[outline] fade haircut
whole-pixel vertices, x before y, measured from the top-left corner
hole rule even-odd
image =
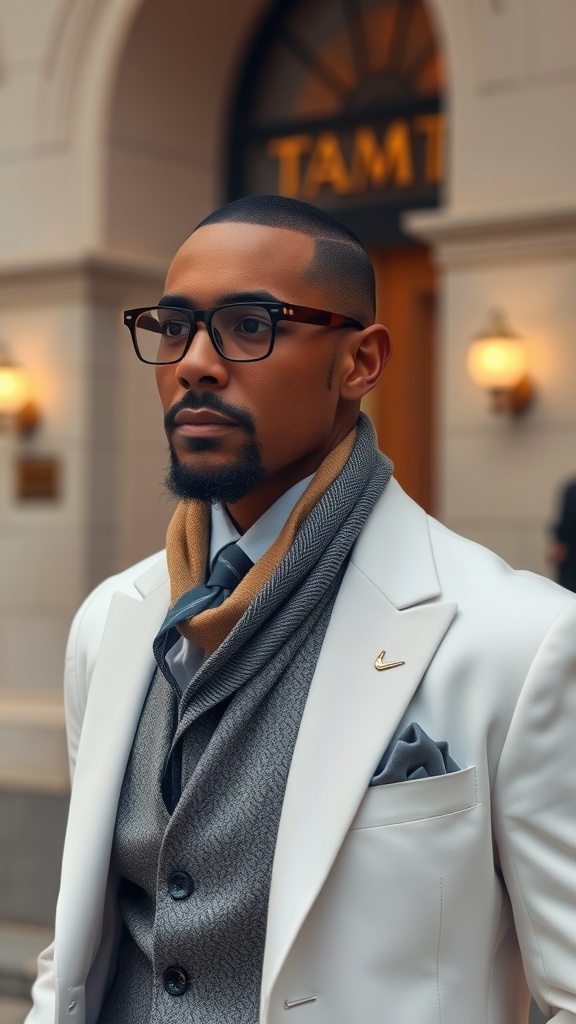
[[[264,194],[244,197],[229,203],[207,216],[194,230],[215,223],[238,223],[255,224],[299,232],[313,238],[315,243],[314,256],[304,276],[307,282],[321,287],[326,295],[327,306],[331,311],[353,317],[366,326],[373,323],[375,315],[375,281],[373,268],[367,253],[356,236],[332,216],[320,209],[302,201],[281,196]]]

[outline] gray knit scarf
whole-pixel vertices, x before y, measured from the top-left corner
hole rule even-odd
[[[361,530],[392,475],[394,465],[377,448],[374,429],[368,417],[360,413],[354,446],[342,471],[322,495],[302,525],[285,557],[220,647],[207,659],[184,694],[180,704],[179,723],[173,742],[173,748],[193,722],[205,711],[224,700],[261,672],[270,680],[271,663],[277,664],[278,676],[289,666],[294,652],[307,643],[320,647],[314,640],[316,626],[327,606],[332,609],[351,550]],[[321,633],[322,640],[329,618],[329,614]]]

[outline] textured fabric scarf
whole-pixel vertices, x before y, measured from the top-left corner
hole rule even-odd
[[[277,539],[270,548],[258,561],[223,605],[203,612],[179,624],[177,628],[186,638],[195,642],[208,654],[212,653],[229,633],[287,553],[298,529],[319,498],[343,468],[353,448],[356,432],[354,428],[323,461],[310,484],[293,509]],[[206,571],[210,514],[207,504],[195,500],[180,502],[169,525],[166,546],[171,589],[172,608],[181,597],[204,581]]]
[[[195,627],[194,620],[188,620],[183,631],[185,635],[204,640],[204,648],[209,655],[183,695],[179,709],[179,722],[172,747],[173,752],[185,732],[203,713],[229,697],[245,683],[263,673],[275,673],[277,680],[288,668],[297,646],[309,644],[320,654],[314,635],[316,623],[321,633],[320,646],[352,547],[392,474],[393,464],[377,449],[374,429],[369,419],[362,413],[357,427],[323,463],[310,486],[295,507],[277,541],[245,577],[232,594],[219,608],[208,610],[196,618],[209,621],[210,642]],[[188,576],[179,584],[183,591],[196,581]],[[347,447],[352,449],[342,465],[342,457]],[[309,685],[316,661],[310,667]],[[329,612],[326,618],[322,613],[327,607]]]

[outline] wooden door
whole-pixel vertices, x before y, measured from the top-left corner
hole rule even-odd
[[[380,383],[363,405],[375,424],[381,450],[388,454],[395,465],[395,475],[402,487],[429,512],[434,512],[436,471],[435,430],[436,385],[435,330],[435,307],[436,287],[435,272],[427,248],[407,245],[373,250],[370,254],[374,264],[377,280],[377,320],[388,327],[392,342],[392,356]]]

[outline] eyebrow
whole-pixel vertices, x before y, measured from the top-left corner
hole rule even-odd
[[[194,307],[194,303],[188,298],[182,295],[176,294],[168,294],[159,299],[158,306],[163,306],[180,308],[184,308],[192,310]]]
[[[217,297],[216,306],[227,304],[250,302],[272,302],[281,304],[281,300],[266,290],[253,290],[251,291],[245,291],[225,293]],[[169,294],[164,296],[158,301],[158,306],[164,306],[194,310],[196,305],[190,298],[179,294]]]

